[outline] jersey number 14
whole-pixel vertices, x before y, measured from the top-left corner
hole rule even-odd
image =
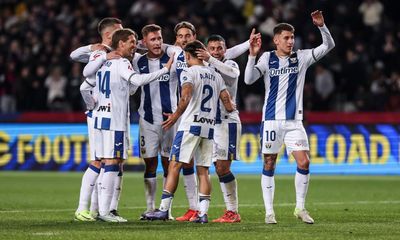
[[[104,72],[104,76],[102,76],[102,72],[98,71],[97,74],[99,85],[99,89],[100,93],[104,94],[106,98],[109,98],[110,96],[111,91],[110,88],[110,71],[106,71]]]

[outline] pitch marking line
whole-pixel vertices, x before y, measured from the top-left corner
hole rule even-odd
[[[308,203],[308,205],[344,205],[349,204],[353,205],[372,204],[399,204],[400,202],[400,201],[355,201],[353,202],[326,202]],[[52,212],[71,212],[76,210],[74,209],[26,209],[22,210],[0,210],[0,213],[31,213]],[[262,204],[239,204],[240,209],[241,208],[253,208],[264,207],[264,205]],[[277,203],[273,205],[277,207],[288,206],[293,206],[296,204],[294,203]],[[136,207],[125,207],[121,209],[143,209],[146,207],[144,206],[138,206]],[[210,208],[225,207],[225,205],[223,204],[219,204],[215,205],[211,205]],[[173,208],[186,208],[189,206],[185,205],[175,205],[177,206],[173,206]]]

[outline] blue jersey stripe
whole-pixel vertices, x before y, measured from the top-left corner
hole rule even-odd
[[[101,118],[101,129],[106,130],[110,130],[111,120],[110,118]]]
[[[236,149],[238,146],[236,146],[237,140],[237,124],[235,123],[230,123],[228,124],[229,138],[228,157],[228,160],[234,160],[237,158],[236,153],[237,152]]]
[[[171,101],[170,90],[170,80],[168,77],[168,81],[159,81],[160,96],[161,100],[162,110],[163,113],[172,113]],[[161,57],[160,62],[160,69],[164,68],[163,67],[163,64],[167,63],[169,59],[169,57],[166,53]],[[167,120],[167,117],[163,115],[163,119],[164,121]],[[168,73],[167,73],[168,75],[170,74]]]
[[[194,135],[196,136],[200,136],[201,132],[201,126],[190,126],[189,132]]]
[[[179,159],[181,147],[184,131],[178,131],[174,139],[170,155],[170,160],[179,162]]]
[[[278,92],[279,84],[279,76],[270,76],[270,86],[269,93],[266,106],[264,120],[275,120],[276,101]],[[269,69],[279,69],[279,59],[276,55],[274,51],[273,50],[270,54],[269,65]]]
[[[150,86],[149,84],[142,86],[142,95],[144,92],[144,101],[143,105],[144,115],[144,119],[148,122],[152,124],[153,124],[152,104],[151,100],[150,91]],[[147,56],[145,55],[139,59],[137,65],[138,63],[139,70],[142,75],[142,73],[146,74],[149,73],[149,69]]]
[[[217,104],[216,119],[216,124],[220,124],[222,122],[221,117],[220,101],[218,100]]]
[[[286,119],[295,119],[296,107],[296,93],[297,83],[298,73],[291,73],[293,74],[289,74],[289,78],[288,85],[286,100]],[[295,52],[294,54],[290,56],[288,60],[289,62],[289,68],[296,67],[298,67],[298,62],[297,55]]]
[[[180,98],[181,90],[181,84],[180,77],[183,70],[184,69],[186,68],[186,63],[184,53],[184,51],[182,51],[177,58],[176,69],[178,80],[179,81],[178,88],[178,99]]]
[[[114,140],[114,158],[124,158],[123,154],[124,152],[124,131],[115,131]]]

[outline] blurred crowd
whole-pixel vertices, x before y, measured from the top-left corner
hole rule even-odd
[[[135,1],[99,0],[45,0],[41,1],[29,0],[22,1],[2,0],[0,10],[0,113],[7,113],[30,111],[80,111],[85,109],[80,96],[79,87],[82,81],[83,64],[72,62],[69,58],[70,52],[78,47],[101,41],[96,29],[99,19],[110,16],[120,18],[123,22],[123,26],[131,28],[139,33],[144,24],[155,23],[163,27],[164,42],[174,44],[173,26],[180,21],[187,20],[196,26],[198,39],[204,40],[211,34],[221,34],[227,41],[227,46],[231,47],[246,40],[254,26],[262,34],[264,51],[275,49],[272,42],[272,30],[277,22],[289,22],[296,28],[295,49],[314,48],[322,42],[318,29],[312,24],[310,13],[315,9],[323,10],[326,23],[331,32],[336,44],[334,50],[307,71],[304,100],[305,110],[324,111],[400,111],[400,16],[397,12],[397,1],[381,0],[338,1],[318,0],[204,0],[194,1],[172,0],[139,0]],[[242,73],[239,85],[237,102],[240,110],[253,111],[260,111],[263,103],[264,87],[261,80],[250,86],[244,85],[243,74],[247,59],[247,53],[237,59]]]

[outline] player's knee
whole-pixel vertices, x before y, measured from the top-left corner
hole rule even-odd
[[[309,157],[306,157],[299,159],[297,162],[298,167],[301,169],[309,169],[310,161],[308,158]]]
[[[146,158],[144,159],[145,165],[145,172],[156,172],[158,166],[158,162],[157,158]]]
[[[220,177],[225,175],[229,173],[230,172],[230,168],[228,164],[225,163],[225,161],[218,161],[213,165],[215,165],[215,169],[218,176]]]
[[[101,169],[101,161],[92,161],[90,164],[95,167],[99,169],[100,167]]]
[[[275,168],[277,156],[277,154],[264,154],[264,169],[269,170],[274,170]]]

